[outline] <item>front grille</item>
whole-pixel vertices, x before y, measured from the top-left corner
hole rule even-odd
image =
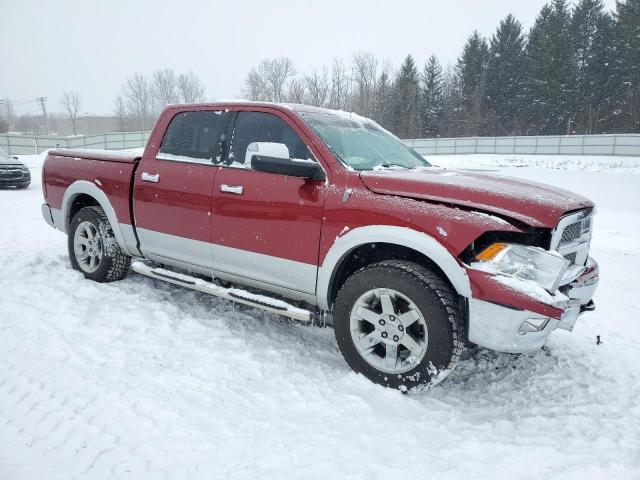
[[[24,172],[20,168],[12,167],[0,167],[0,180],[13,180],[22,179],[24,176]]]
[[[561,219],[558,226],[552,235],[551,246],[551,250],[557,250],[562,256],[573,264],[584,265],[588,257],[592,227],[592,210],[584,210],[566,216]]]
[[[581,236],[582,228],[582,220],[581,220],[566,226],[562,234],[560,242],[560,246],[568,244],[577,239]]]

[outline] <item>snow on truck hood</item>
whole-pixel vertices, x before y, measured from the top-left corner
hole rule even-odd
[[[594,207],[593,203],[586,198],[566,190],[539,183],[527,181],[509,177],[457,170],[448,170],[435,168],[389,169],[359,172],[365,186],[375,193],[405,197],[458,205],[505,216],[532,226],[552,228],[556,226],[561,217],[569,211]]]

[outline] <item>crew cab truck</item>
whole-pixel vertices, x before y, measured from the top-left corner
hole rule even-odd
[[[171,106],[161,114],[142,153],[66,150],[51,150],[43,166],[44,218],[50,225],[67,234],[70,263],[87,278],[99,282],[120,280],[132,266],[136,272],[307,322],[320,315],[332,322],[338,346],[350,367],[376,383],[406,391],[435,385],[451,371],[468,343],[504,352],[526,352],[541,348],[554,328],[572,329],[580,313],[594,309],[592,298],[598,282],[598,265],[589,255],[595,205],[590,200],[564,190],[500,176],[437,168],[372,121],[353,114],[299,105],[233,102]]]

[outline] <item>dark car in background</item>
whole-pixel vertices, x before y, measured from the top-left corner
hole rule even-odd
[[[22,163],[17,157],[11,156],[1,149],[0,150],[0,188],[13,187],[20,189],[24,189],[28,187],[31,181],[30,171],[27,166]]]

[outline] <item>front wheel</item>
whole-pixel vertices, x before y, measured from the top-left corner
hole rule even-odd
[[[405,391],[430,387],[442,380],[456,365],[464,349],[464,344],[457,296],[450,286],[436,273],[420,265],[411,262],[391,260],[371,265],[353,274],[344,284],[337,295],[334,314],[334,328],[338,345],[345,359],[354,371],[361,373],[375,383]]]
[[[109,282],[119,280],[127,274],[132,258],[122,252],[116,240],[111,226],[103,210],[98,207],[84,207],[75,214],[69,226],[68,245],[69,257],[73,268],[82,272],[86,278],[99,282]]]

